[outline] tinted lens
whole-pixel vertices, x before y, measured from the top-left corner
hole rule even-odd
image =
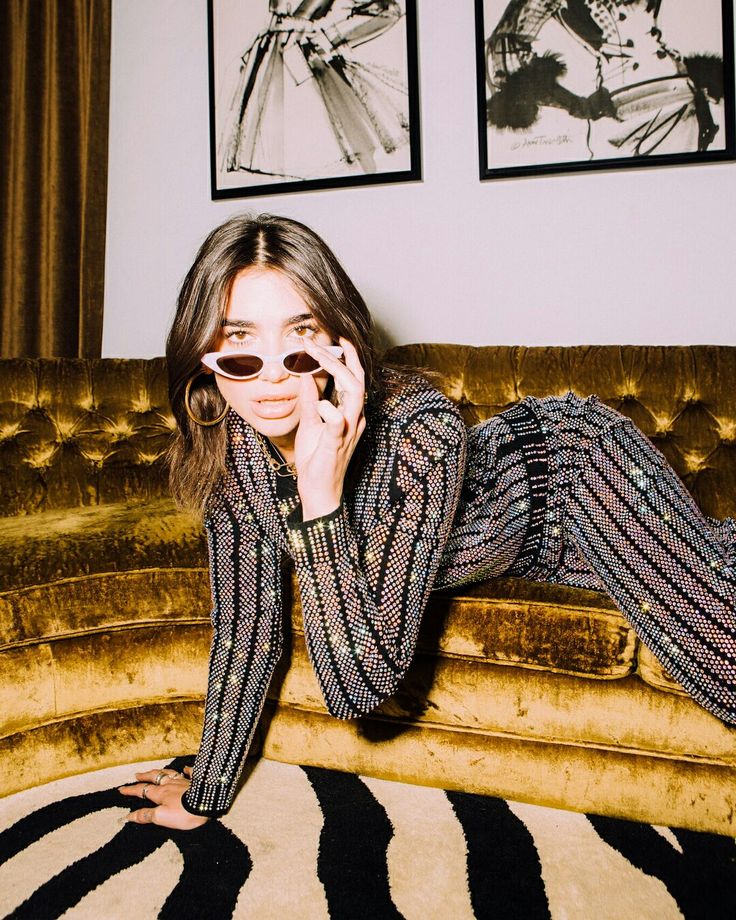
[[[233,355],[218,359],[218,366],[226,373],[239,377],[249,377],[257,375],[263,367],[263,361],[257,355],[244,354],[240,355]]]
[[[284,365],[289,372],[293,374],[302,374],[311,373],[317,370],[320,366],[318,362],[304,351],[297,351],[286,355],[283,361]]]

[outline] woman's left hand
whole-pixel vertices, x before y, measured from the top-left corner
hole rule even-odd
[[[320,397],[319,391],[312,375],[302,375],[300,397],[301,406],[300,420],[295,439],[295,460],[298,476],[298,487],[302,505],[303,520],[308,520],[329,514],[341,504],[344,479],[349,463],[366,425],[364,414],[365,376],[356,349],[347,339],[340,338],[339,343],[343,349],[345,363],[336,358],[322,346],[310,340],[305,340],[305,348],[333,378],[335,390],[338,396],[338,407]]]
[[[185,766],[183,774],[171,769],[152,770],[135,774],[137,783],[119,787],[118,791],[126,796],[143,798],[151,807],[134,809],[125,821],[141,824],[153,824],[179,830],[193,830],[208,822],[208,818],[190,813],[182,806],[182,797],[190,786],[191,768]]]

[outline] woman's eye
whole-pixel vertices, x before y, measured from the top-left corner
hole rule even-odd
[[[302,324],[293,328],[292,333],[301,338],[310,338],[319,333],[317,327],[311,324]]]
[[[226,337],[229,342],[238,344],[241,343],[245,343],[249,338],[249,334],[247,331],[240,329],[235,329],[226,334]]]

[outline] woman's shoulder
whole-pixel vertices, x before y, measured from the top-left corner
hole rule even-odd
[[[373,484],[376,469],[390,470],[390,475],[378,477],[386,485],[391,499],[395,500],[419,483],[426,481],[438,464],[444,464],[449,473],[463,470],[467,441],[467,430],[457,406],[425,376],[394,368],[383,371],[385,387],[380,397],[370,398],[367,410],[367,439],[363,449],[368,450],[365,474]]]
[[[434,384],[432,380],[417,370],[388,367],[381,370],[383,391],[378,401],[378,407],[383,414],[398,418],[405,418],[417,412],[439,411],[460,417],[459,411],[454,402],[450,399]]]
[[[375,426],[387,428],[396,433],[404,434],[411,430],[426,427],[434,430],[439,424],[445,432],[456,432],[456,437],[465,438],[465,425],[457,405],[437,388],[427,377],[409,370],[386,368],[382,371],[384,389],[380,397],[370,402],[369,411]]]

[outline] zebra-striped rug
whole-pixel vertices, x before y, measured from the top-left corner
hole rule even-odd
[[[133,779],[133,770],[164,766],[162,762],[111,769],[63,780],[0,801],[0,907],[2,915],[33,920],[62,917],[78,920],[247,918],[373,920],[388,918],[459,920],[466,918],[592,920],[668,920],[672,918],[736,918],[736,841],[732,838],[650,826],[505,801],[260,760],[256,762],[229,815],[189,834],[123,822],[130,805],[114,788]]]

